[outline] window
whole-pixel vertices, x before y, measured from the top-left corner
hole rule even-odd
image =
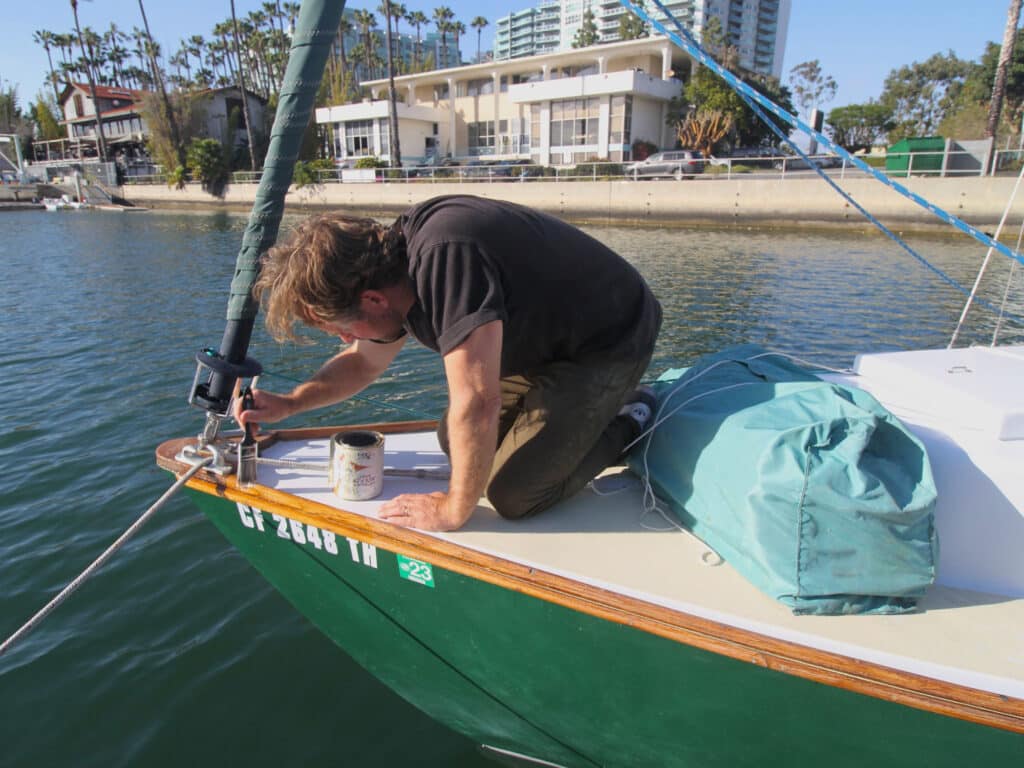
[[[494,121],[482,121],[468,124],[468,146],[470,155],[479,155],[494,154],[495,140],[495,125]]]
[[[345,141],[345,156],[369,156],[374,154],[373,145],[373,120],[361,120],[344,123]]]
[[[75,117],[80,117],[84,116],[84,111],[83,100],[81,94],[76,93],[74,96],[74,105]]]
[[[550,143],[552,147],[586,145],[598,145],[599,101],[598,97],[557,102],[551,104],[551,138]]]
[[[625,95],[616,95],[611,97],[609,146],[625,146],[630,144],[632,100],[631,96]]]
[[[484,78],[461,82],[457,84],[457,96],[476,96],[493,94],[494,90],[493,78]]]

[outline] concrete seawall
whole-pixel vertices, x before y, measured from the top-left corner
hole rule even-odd
[[[693,226],[702,224],[748,227],[857,227],[874,229],[859,212],[818,178],[735,178],[731,180],[704,178],[681,181],[597,181],[471,182],[419,180],[412,182],[326,184],[290,190],[285,201],[289,212],[331,209],[361,214],[393,214],[430,197],[446,194],[471,194],[528,205],[573,221],[624,225]],[[970,224],[991,229],[998,223],[1014,189],[1015,178],[970,177],[966,178],[914,178],[901,180],[909,189]],[[890,227],[899,230],[953,230],[934,215],[893,190],[870,178],[851,178],[839,183],[854,199]],[[127,185],[118,192],[134,204],[150,207],[192,207],[246,210],[252,205],[256,184],[232,184],[222,200],[213,197],[193,183],[179,191],[160,185]],[[1015,200],[1008,222],[1019,222],[1024,215],[1024,199]]]

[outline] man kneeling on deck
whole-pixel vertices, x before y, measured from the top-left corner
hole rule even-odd
[[[288,241],[265,254],[255,292],[265,309],[267,326],[277,339],[292,338],[296,320],[338,337],[348,346],[287,395],[254,389],[252,410],[234,412],[240,423],[272,422],[353,396],[375,380],[398,354],[408,333],[443,356],[450,403],[438,431],[440,444],[451,460],[451,479],[447,493],[403,494],[381,505],[380,517],[398,524],[428,530],[455,530],[467,522],[484,493],[502,516],[513,519],[538,513],[577,491],[620,456],[625,446],[638,436],[651,413],[653,396],[636,388],[650,360],[661,321],[661,308],[641,276],[629,263],[596,240],[560,220],[520,206],[468,196],[446,196],[415,205],[388,228],[365,218],[317,216],[300,225]]]

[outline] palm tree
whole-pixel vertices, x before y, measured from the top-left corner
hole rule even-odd
[[[482,31],[489,23],[485,17],[477,16],[471,21],[470,26],[477,30],[478,38],[478,43],[476,59],[477,64],[481,61],[481,37]]]
[[[407,13],[407,9],[404,4],[395,2],[390,2],[391,10],[390,14],[394,23],[394,47],[397,51],[399,57],[396,66],[396,73],[400,74],[408,69],[401,48],[401,40],[399,32],[399,22],[404,19]]]
[[[243,116],[246,127],[251,169],[254,173],[257,169],[256,165],[254,145],[251,123],[248,106],[248,101],[243,72],[243,67],[239,47],[239,27],[236,14],[234,0],[230,0],[231,15],[233,30],[234,50],[237,62],[237,73],[243,109]]]
[[[372,12],[365,10],[356,10],[354,14],[355,22],[360,29],[363,40],[363,45],[366,69],[365,79],[373,79],[373,73],[372,60],[374,51],[373,38],[371,30],[376,24],[376,19]]]
[[[421,26],[428,24],[430,20],[420,11],[416,11],[409,13],[406,17],[406,21],[416,29],[416,45],[414,49],[414,66],[418,69],[420,63],[421,43]]]
[[[90,96],[94,104],[98,155],[100,162],[106,162],[107,154],[106,145],[102,130],[100,104],[97,98],[94,80],[91,67],[87,66],[86,71],[90,92]],[[72,9],[80,48],[83,56],[86,56],[86,49],[77,11],[78,5],[77,0],[69,0]]]
[[[300,3],[294,3],[284,2],[282,4],[282,8],[288,19],[290,29],[294,29],[295,23],[299,14],[300,8]]]
[[[349,88],[348,83],[348,66],[345,43],[345,37],[354,29],[351,20],[344,15],[340,18],[335,40],[335,46],[332,46],[332,61],[335,57],[334,52],[336,45],[340,58],[340,73],[338,62],[334,62],[335,74],[332,78],[332,88],[335,81],[339,82],[342,92],[340,97],[343,103],[347,101]],[[337,94],[332,93],[332,100],[337,101]]]
[[[442,49],[443,55],[441,68],[448,67],[447,38],[447,33],[450,29],[450,21],[454,18],[454,14],[452,10],[445,6],[441,6],[433,10],[433,20],[442,37]]]
[[[390,165],[394,168],[401,168],[401,162],[397,112],[397,98],[394,80],[394,53],[392,45],[392,37],[391,26],[392,10],[390,0],[383,0],[384,14],[386,25],[386,39],[389,104],[389,143]]]
[[[156,86],[161,99],[171,138],[180,166],[185,168],[186,162],[186,156],[175,114],[162,79],[157,59],[158,49],[153,40],[145,10],[143,0],[138,0],[140,11],[143,21],[147,46],[151,61]]]
[[[1008,67],[1012,57],[1017,28],[1021,10],[1022,0],[1011,0],[1008,12],[1006,25],[992,91],[992,95],[985,134],[987,138],[995,136],[1006,88]]]
[[[55,45],[54,33],[47,30],[39,30],[33,33],[33,41],[43,46],[48,58],[49,70],[49,79],[54,92],[55,102],[58,106],[60,102],[59,93],[57,87],[57,77],[54,69],[51,52],[51,45]]]
[[[457,59],[456,65],[461,64],[461,54],[459,48],[459,43],[460,35],[465,34],[467,30],[465,24],[460,21],[456,21],[450,24],[450,30],[453,34]]]

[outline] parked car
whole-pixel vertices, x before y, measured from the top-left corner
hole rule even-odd
[[[802,170],[809,169],[810,166],[798,155],[775,160],[773,167],[778,170]],[[818,155],[810,156],[810,158],[815,164],[824,169],[842,167],[844,161],[839,156],[831,154],[826,155]]]
[[[407,176],[411,178],[420,177],[433,177],[436,171],[443,169],[451,169],[460,166],[460,162],[450,157],[439,158],[435,156],[430,156],[425,160],[406,170]],[[452,175],[451,171],[437,175]]]
[[[682,149],[654,153],[644,160],[631,163],[626,165],[623,170],[625,175],[634,179],[647,178],[670,177],[679,180],[704,172],[705,161],[702,154],[698,150]]]

